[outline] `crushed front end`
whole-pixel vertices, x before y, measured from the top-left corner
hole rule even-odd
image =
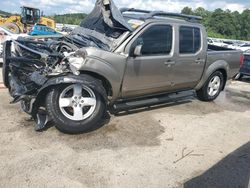
[[[36,126],[36,130],[43,130],[50,117],[46,114],[45,103],[46,91],[54,87],[59,84],[68,84],[73,83],[88,84],[84,77],[80,76],[80,72],[86,63],[88,54],[86,48],[91,47],[111,52],[131,31],[130,27],[123,18],[121,13],[114,4],[112,0],[97,0],[95,8],[86,18],[81,24],[81,26],[73,30],[71,34],[62,37],[44,38],[19,38],[15,40],[5,42],[3,53],[3,78],[5,86],[9,89],[10,94],[13,98],[12,103],[21,102],[22,109],[26,112],[31,115],[33,119],[37,122]],[[101,93],[104,91],[98,87],[94,89]]]
[[[3,67],[3,80],[5,85],[9,90],[10,94],[13,98],[12,103],[21,102],[21,106],[24,111],[31,115],[33,119],[37,121],[36,130],[42,129],[49,120],[44,109],[44,96],[40,95],[42,90],[46,89],[46,83],[53,78],[59,78],[70,75],[78,75],[79,73],[73,63],[84,63],[86,52],[82,49],[78,48],[72,44],[59,40],[38,41],[22,38],[14,41],[8,41],[4,44]],[[12,44],[15,50],[11,52]],[[39,99],[37,96],[40,94]]]

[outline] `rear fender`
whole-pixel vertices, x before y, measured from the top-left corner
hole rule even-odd
[[[208,66],[205,70],[203,74],[202,78],[198,84],[195,88],[195,90],[198,90],[202,88],[209,78],[213,73],[219,70],[224,70],[226,74],[226,77],[227,77],[229,69],[229,66],[227,62],[222,60],[218,60],[220,61],[216,61]],[[226,79],[224,84],[223,89],[224,89],[227,79]]]

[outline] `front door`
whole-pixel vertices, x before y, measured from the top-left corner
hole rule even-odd
[[[131,43],[130,50],[132,54],[136,46],[141,45],[141,55],[136,57],[132,57],[132,56],[128,58],[126,71],[124,77],[122,92],[123,97],[133,97],[166,91],[171,83],[168,79],[167,76],[171,70],[171,66],[174,62],[173,43],[173,27],[170,25],[160,24],[153,24],[148,26],[142,31],[138,35]]]

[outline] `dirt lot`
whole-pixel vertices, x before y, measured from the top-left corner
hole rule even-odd
[[[144,110],[139,113],[132,113],[128,115],[112,117],[109,124],[98,130],[88,134],[75,136],[62,134],[53,127],[43,132],[34,132],[33,121],[28,121],[28,116],[20,110],[18,105],[9,105],[10,98],[5,89],[0,89],[0,126],[0,187],[129,187],[171,187],[201,188],[210,187],[227,188],[234,187],[250,188],[250,79],[245,82],[231,82],[224,93],[214,103],[203,103],[191,97],[183,102]]]

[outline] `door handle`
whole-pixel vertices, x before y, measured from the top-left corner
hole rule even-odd
[[[163,63],[166,64],[164,65],[171,66],[175,64],[175,61],[173,61],[170,60]]]
[[[203,59],[198,58],[198,59],[194,61],[198,64],[205,63],[205,60]]]

